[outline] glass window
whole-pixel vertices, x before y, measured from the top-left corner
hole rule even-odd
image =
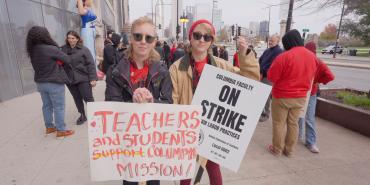
[[[66,24],[66,19],[65,12],[59,9],[52,7],[43,5],[43,12],[45,24],[45,27],[47,27],[52,37],[59,45],[59,46],[64,45],[65,41],[65,35],[67,31]]]
[[[5,0],[0,0],[0,59],[0,102],[7,100],[14,97],[19,96],[23,94],[21,80],[19,74],[14,47],[12,39],[10,25],[8,24],[9,20],[5,3]]]
[[[64,7],[63,6],[63,0],[42,0],[42,3],[55,7],[60,8]]]
[[[36,89],[34,81],[34,72],[31,64],[26,52],[25,43],[26,38],[28,30],[33,26],[38,25],[43,26],[43,21],[42,17],[41,4],[26,0],[7,0],[10,22],[16,54],[17,59],[22,81],[23,89],[24,93],[32,92]]]

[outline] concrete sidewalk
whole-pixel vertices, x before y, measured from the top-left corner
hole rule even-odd
[[[41,109],[41,99],[39,94],[35,93],[14,99],[0,104],[1,127],[0,136],[0,185],[116,185],[123,184],[119,181],[103,182],[90,182],[87,134],[87,124],[79,126],[75,125],[78,114],[69,92],[66,89],[66,122],[68,127],[76,131],[76,135],[62,139],[56,139],[55,135],[44,136],[44,127]],[[238,173],[234,173],[226,169],[222,169],[224,185],[263,185],[339,185],[365,185],[370,183],[370,138],[358,134],[329,122],[317,118],[318,126],[318,143],[321,154],[312,154],[300,143],[296,148],[295,157],[291,158],[273,156],[266,151],[265,146],[271,143],[271,120],[258,124],[244,160]],[[105,84],[101,80],[93,91],[97,101],[103,100]],[[179,182],[163,181],[162,185],[179,184]],[[205,173],[202,184],[208,184],[208,178]]]

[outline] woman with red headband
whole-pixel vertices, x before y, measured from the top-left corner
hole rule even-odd
[[[211,46],[215,41],[215,30],[212,24],[206,20],[199,20],[194,22],[189,30],[190,45],[187,49],[185,56],[174,63],[170,68],[170,73],[173,85],[172,97],[174,104],[191,104],[192,99],[203,69],[206,63],[231,72],[237,73],[244,76],[259,81],[259,65],[253,53],[247,51],[248,45],[243,37],[238,37],[240,68],[235,67],[229,62],[211,55]],[[209,175],[210,183],[212,185],[222,185],[222,180],[221,173],[219,165],[209,160],[208,161],[205,166]],[[180,184],[183,185],[190,185],[191,179],[186,180],[182,180]]]

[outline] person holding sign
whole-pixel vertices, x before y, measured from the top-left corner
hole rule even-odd
[[[119,61],[117,65],[110,68],[107,73],[105,99],[107,101],[131,102],[136,103],[172,103],[172,82],[167,67],[160,63],[160,56],[155,49],[156,38],[157,38],[155,26],[150,18],[142,17],[136,20],[132,23],[131,34],[132,32],[130,45],[126,52],[125,56]],[[146,185],[159,185],[159,181],[148,181]],[[139,183],[133,182],[124,181],[124,185],[135,185]]]
[[[189,30],[190,47],[188,47],[185,56],[174,63],[170,68],[170,73],[173,85],[172,97],[175,104],[183,104],[187,105],[191,103],[193,96],[203,70],[206,63],[228,71],[240,74],[246,77],[259,81],[260,77],[258,62],[254,56],[253,52],[247,52],[248,45],[243,37],[239,37],[238,40],[240,68],[234,66],[230,63],[220,58],[215,57],[211,55],[212,45],[215,41],[215,30],[213,25],[207,20],[199,20],[194,22]],[[211,161],[201,162],[202,167],[207,169],[211,185],[222,185],[222,179],[219,165]],[[182,180],[180,184],[183,185],[188,185],[191,183],[191,179],[186,180]],[[205,161],[202,158],[201,161]]]

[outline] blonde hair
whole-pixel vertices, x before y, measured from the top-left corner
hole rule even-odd
[[[133,34],[135,29],[136,28],[144,24],[149,24],[153,27],[155,34],[154,36],[157,37],[157,35],[154,23],[153,23],[152,19],[151,19],[147,17],[140,17],[133,22],[131,26],[131,34]],[[149,56],[149,63],[154,62],[160,61],[161,57],[159,53],[154,48],[150,51]],[[127,50],[126,51],[126,56],[129,58],[133,58],[133,49],[132,44],[131,42]],[[131,36],[132,38],[132,35]]]
[[[213,33],[213,29],[212,28],[209,24],[205,23],[200,23],[202,24],[197,25],[194,29],[198,27],[200,27],[206,30],[207,33],[213,36],[213,41],[212,39],[211,44],[207,51],[208,51],[208,54],[213,54],[212,49],[213,42],[214,44],[216,40],[215,33]],[[188,47],[186,47],[186,51],[187,53],[191,53],[192,51],[192,47],[190,42]],[[189,36],[192,37],[192,35]]]
[[[93,1],[91,0],[86,0],[82,2],[84,3],[83,4],[89,7],[93,7]]]

